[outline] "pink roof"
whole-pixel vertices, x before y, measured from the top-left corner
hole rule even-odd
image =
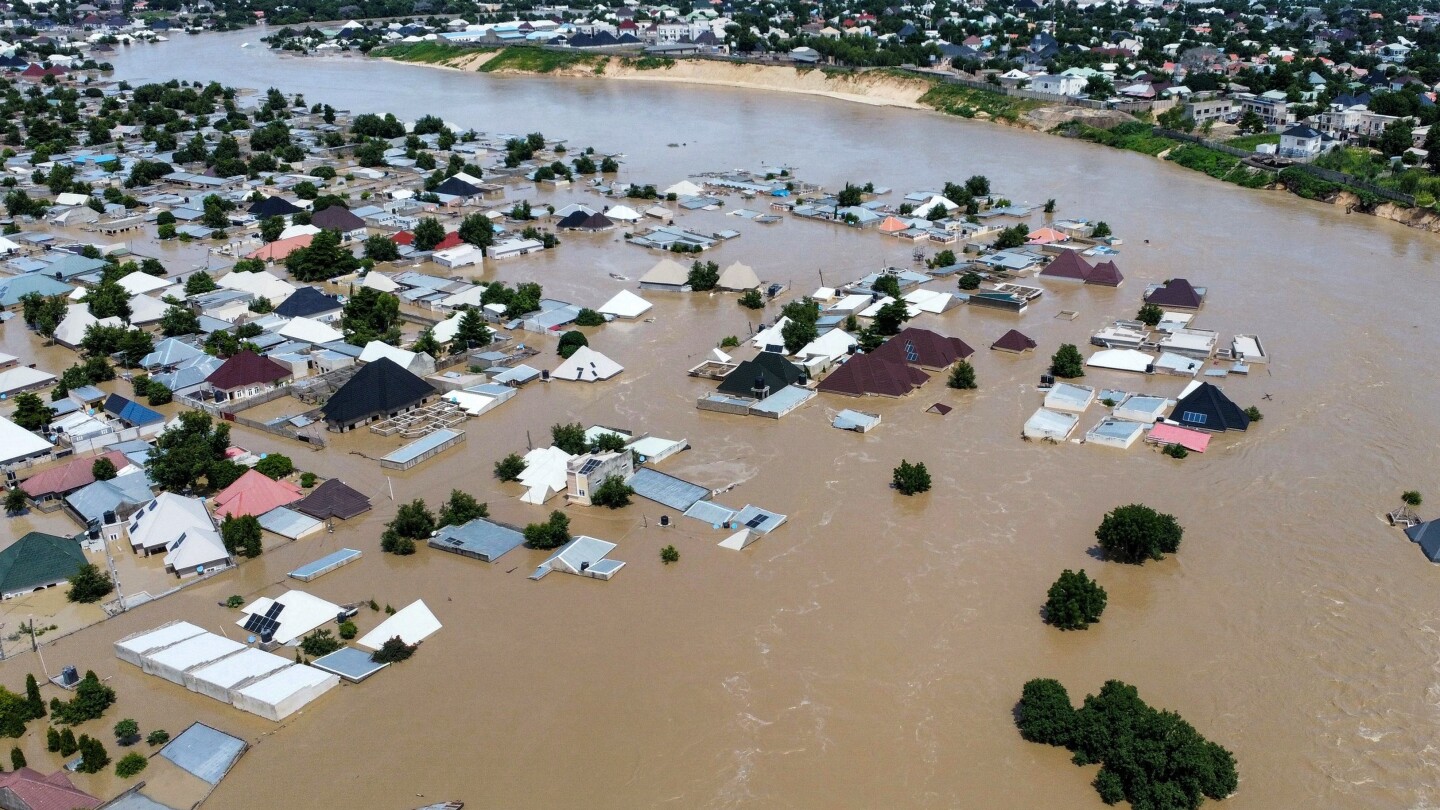
[[[1197,452],[1205,452],[1211,437],[1207,434],[1193,430],[1163,423],[1155,423],[1146,440],[1164,444],[1179,444],[1187,449]]]
[[[8,773],[0,774],[0,788],[8,789],[27,806],[35,810],[68,810],[97,808],[103,801],[76,788],[61,770],[47,776],[27,767]]]
[[[303,247],[308,247],[313,239],[313,234],[305,234],[269,243],[246,255],[246,258],[268,261],[282,261],[292,252]]]
[[[301,498],[300,488],[288,482],[274,480],[251,468],[216,497],[216,515],[221,517],[232,516],[239,517],[249,515],[259,516],[277,507],[292,503]]]
[[[45,470],[23,481],[20,486],[30,497],[37,498],[47,495],[63,495],[95,482],[92,465],[100,458],[108,458],[118,471],[130,466],[129,460],[122,454],[116,451],[111,451],[95,456],[78,457],[63,465]]]
[[[1046,227],[1037,230],[1029,234],[1027,244],[1045,244],[1068,241],[1070,237],[1054,229]]]
[[[879,226],[880,232],[889,233],[903,231],[908,229],[909,225],[905,222],[893,216],[889,216]]]

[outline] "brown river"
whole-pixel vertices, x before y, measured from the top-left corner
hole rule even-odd
[[[822,396],[780,422],[697,411],[693,401],[711,385],[684,375],[725,334],[745,335],[758,318],[728,296],[652,294],[654,322],[616,323],[594,331],[590,343],[627,367],[607,384],[534,383],[506,406],[468,423],[465,445],[387,482],[378,465],[348,452],[380,446],[368,432],[335,438],[325,453],[237,428],[237,444],[290,453],[300,468],[341,477],[374,497],[376,510],[331,534],[275,548],[234,572],[43,647],[49,669],[72,662],[111,678],[121,701],[96,728],[124,716],[175,732],[197,718],[256,743],[206,807],[404,808],[452,798],[492,808],[1101,808],[1087,770],[1071,766],[1066,752],[1021,741],[1010,714],[1025,679],[1059,677],[1076,699],[1117,677],[1236,753],[1242,782],[1227,808],[1419,808],[1439,805],[1440,572],[1381,517],[1411,487],[1440,501],[1440,384],[1429,369],[1440,313],[1435,236],[1283,194],[1243,191],[1144,156],[939,115],[798,96],[650,83],[491,77],[355,59],[282,59],[265,51],[254,31],[131,48],[115,58],[118,78],[214,80],[262,90],[270,85],[357,112],[433,113],[486,132],[535,132],[626,155],[621,178],[667,186],[697,171],[787,163],[812,183],[874,182],[902,193],[981,173],[1012,200],[1058,200],[1058,215],[1107,220],[1124,242],[1117,262],[1129,279],[1118,291],[1055,286],[1022,317],[964,307],[916,321],[974,345],[979,392],[950,392],[938,378],[907,400],[859,401]],[[727,492],[716,499],[735,508],[751,502],[790,516],[784,527],[740,553],[715,547],[723,535],[688,519],[660,529],[662,509],[645,500],[623,511],[571,508],[572,530],[612,540],[628,566],[610,583],[572,577],[526,578],[543,554],[519,549],[492,566],[428,550],[404,559],[379,554],[377,534],[402,499],[440,500],[454,486],[476,493],[500,520],[524,525],[548,514],[490,476],[493,461],[572,419],[689,440],[693,447],[659,468]],[[1111,318],[1133,316],[1145,284],[1181,275],[1210,288],[1198,327],[1261,335],[1272,363],[1221,384],[1239,404],[1261,406],[1265,421],[1179,463],[1138,445],[1130,450],[1020,442],[1020,426],[1041,400],[1034,386],[1058,342],[1080,343]],[[358,686],[344,686],[277,726],[141,673],[113,656],[114,639],[176,618],[235,632],[225,596],[277,594],[287,571],[344,545],[365,550],[365,558],[306,587],[331,601],[427,602],[445,625],[413,658]],[[765,227],[719,211],[683,214],[680,225],[743,233],[706,256],[724,265],[740,260],[802,292],[911,260],[909,243],[796,219]],[[557,251],[488,266],[475,277],[542,281],[548,294],[595,307],[660,258],[609,234],[568,236]],[[1135,501],[1175,514],[1187,529],[1179,555],[1140,568],[1104,563],[1092,556],[1093,530],[1105,511]],[[1086,569],[1110,591],[1103,623],[1065,634],[1041,623],[1045,589],[1065,567]],[[886,488],[901,458],[927,462],[937,487],[909,499]],[[1184,381],[1100,372],[1083,382],[1175,396]],[[864,436],[832,429],[828,420],[845,406],[882,412],[884,424]],[[1012,326],[1040,341],[1040,352],[1021,358],[985,349]],[[0,665],[0,681],[15,689],[38,661],[27,654]],[[597,199],[578,191],[510,193],[549,202]],[[107,775],[81,784],[104,796],[121,787]],[[55,766],[32,727],[30,760]],[[683,559],[664,567],[657,549],[673,542]],[[23,328],[11,322],[5,347],[21,348]],[[924,412],[933,401],[957,406],[946,418]]]

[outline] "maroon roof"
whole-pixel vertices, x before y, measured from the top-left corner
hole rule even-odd
[[[1178,278],[1170,280],[1150,293],[1145,298],[1145,302],[1165,307],[1198,309],[1203,302],[1203,298],[1187,280],[1182,278]]]
[[[1062,252],[1039,273],[1045,277],[1063,278],[1084,281],[1088,279],[1093,269],[1085,260],[1080,257],[1077,251],[1067,250]]]
[[[1123,275],[1113,261],[1105,261],[1094,266],[1090,275],[1085,281],[1089,284],[1117,287],[1123,282]]]
[[[945,368],[973,354],[973,349],[958,338],[941,335],[929,330],[911,327],[903,330],[870,354],[895,362],[935,369]]]
[[[8,791],[32,810],[75,810],[79,808],[90,810],[99,806],[102,801],[75,787],[64,773],[59,771],[47,776],[25,766],[12,772],[0,774],[0,790]]]
[[[247,349],[229,358],[207,378],[207,382],[214,388],[221,390],[229,390],[259,383],[273,383],[290,376],[291,370],[273,360],[259,355]]]
[[[348,233],[365,227],[365,222],[356,215],[343,206],[333,205],[313,214],[311,220],[312,225],[319,228],[339,231],[343,233]]]
[[[910,393],[929,379],[928,375],[914,367],[873,354],[860,354],[852,357],[818,385],[820,391],[854,396],[875,395],[899,397]]]
[[[1011,329],[992,344],[990,349],[1019,353],[1036,348],[1038,344],[1032,339],[1015,329]]]

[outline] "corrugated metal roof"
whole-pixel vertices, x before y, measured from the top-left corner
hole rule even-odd
[[[643,467],[636,471],[629,483],[637,495],[681,512],[686,510],[711,494],[709,489],[650,468]]]

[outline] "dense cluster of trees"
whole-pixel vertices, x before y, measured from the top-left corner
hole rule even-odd
[[[532,548],[545,550],[557,548],[568,542],[571,538],[569,532],[569,518],[563,513],[557,510],[552,512],[545,522],[528,524],[523,531],[526,545]]]
[[[1107,560],[1139,565],[1150,560],[1161,560],[1166,555],[1177,551],[1183,535],[1183,529],[1173,515],[1161,513],[1141,503],[1117,507],[1106,515],[1094,533]]]
[[[226,458],[225,453],[230,443],[229,425],[222,423],[215,424],[207,413],[200,411],[184,411],[179,416],[179,423],[156,437],[154,448],[146,460],[146,471],[153,482],[162,489],[174,492],[182,492],[198,487],[203,478],[211,490],[222,489],[235,481],[244,471],[243,467]]]
[[[1048,591],[1045,606],[1045,617],[1050,624],[1063,630],[1085,629],[1092,623],[1098,622],[1107,602],[1107,592],[1083,571],[1076,572],[1066,568]]]
[[[1139,697],[1137,688],[1119,681],[1107,681],[1098,694],[1087,696],[1080,710],[1074,709],[1063,685],[1053,679],[1035,679],[1024,684],[1015,719],[1024,740],[1063,747],[1074,753],[1072,759],[1076,765],[1102,765],[1092,785],[1107,804],[1129,801],[1133,807],[1151,810],[1195,810],[1208,798],[1219,800],[1233,794],[1239,783],[1233,754],[1205,738],[1176,713],[1153,709]]]

